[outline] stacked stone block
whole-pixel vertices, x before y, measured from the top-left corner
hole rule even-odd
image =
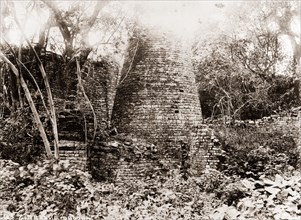
[[[90,148],[90,159],[89,157],[91,172],[95,178],[102,180],[113,180],[121,183],[127,180],[134,180],[146,178],[152,178],[165,172],[172,170],[180,170],[181,166],[180,162],[181,158],[177,160],[173,159],[168,156],[168,153],[162,154],[156,146],[141,139],[129,138],[125,141],[117,138],[111,141],[96,143]]]
[[[102,129],[111,127],[110,120],[112,115],[112,127],[116,127],[118,133],[131,134],[157,146],[162,154],[173,151],[173,155],[168,153],[164,159],[154,160],[147,158],[127,162],[122,156],[118,155],[118,151],[106,152],[106,147],[100,146],[91,146],[91,150],[87,154],[86,147],[83,143],[83,135],[79,136],[82,144],[78,143],[77,147],[69,147],[67,142],[76,140],[69,137],[63,137],[65,146],[61,145],[61,159],[70,158],[74,159],[78,156],[83,156],[86,163],[88,157],[90,168],[101,171],[102,166],[115,170],[115,177],[119,179],[134,178],[145,176],[157,169],[180,169],[183,164],[183,158],[177,154],[183,154],[181,146],[184,142],[189,148],[189,153],[184,157],[190,162],[192,173],[199,174],[208,166],[214,167],[216,163],[215,155],[218,154],[218,147],[215,143],[216,139],[207,125],[202,124],[201,108],[190,55],[190,47],[180,39],[175,38],[171,33],[163,33],[150,28],[139,29],[129,44],[128,53],[120,78],[113,66],[96,63],[91,63],[84,67],[83,82],[98,119],[98,125]],[[81,98],[78,103],[80,103],[78,108],[82,114],[81,124],[88,123],[88,128],[92,127],[91,111],[88,104]],[[82,161],[77,165],[82,168]],[[73,148],[76,153],[71,153]]]
[[[157,33],[154,31],[142,30],[137,37],[132,40],[129,51],[133,51],[136,46],[136,54],[131,54],[135,58],[128,57],[127,61],[131,63],[123,72],[122,79],[124,79],[122,83],[118,88],[114,107],[113,111],[112,122],[119,132],[124,133],[133,133],[155,143],[163,143],[169,139],[176,141],[183,140],[188,134],[193,135],[194,130],[198,127],[202,119],[201,111],[195,79],[192,69],[190,57],[189,48],[185,48],[185,43],[167,34]]]
[[[83,69],[82,79],[82,83],[85,89],[86,94],[91,102],[97,118],[98,129],[101,130],[108,129],[110,126],[110,120],[111,118],[116,89],[118,77],[118,69],[115,65],[102,61],[100,62],[90,62],[85,65]],[[78,98],[79,108],[82,112],[86,113],[91,114],[91,109],[89,103],[85,99],[82,93],[78,87]]]
[[[61,160],[69,160],[69,162],[72,166],[73,165],[79,169],[85,171],[87,170],[87,160],[88,162],[87,153],[87,144],[86,144],[82,142],[75,141],[71,141],[61,140],[59,143],[59,150],[60,148],[59,155]]]
[[[217,139],[212,137],[212,132],[207,126],[202,124],[201,108],[191,60],[189,43],[177,38],[170,33],[165,33],[157,31],[151,28],[138,29],[136,34],[130,42],[129,52],[121,78],[121,83],[117,89],[112,118],[112,122],[119,133],[133,134],[150,142],[154,143],[162,148],[168,148],[167,142],[171,142],[179,147],[176,151],[181,151],[180,146],[183,142],[188,144],[190,148],[189,156],[191,164],[191,168],[195,174],[199,173],[209,166],[214,167],[216,163],[215,156],[218,150],[214,143]]]

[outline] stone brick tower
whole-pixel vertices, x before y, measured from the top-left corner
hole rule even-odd
[[[132,134],[136,136],[147,140],[159,146],[166,147],[166,142],[179,143],[185,142],[195,146],[199,146],[201,136],[208,136],[206,128],[202,123],[201,108],[191,60],[189,47],[184,42],[170,34],[157,31],[153,29],[143,29],[136,32],[136,36],[131,39],[128,56],[121,76],[120,83],[117,89],[112,118],[112,125],[116,127],[119,133]],[[190,149],[190,155],[198,158],[206,156],[208,150],[203,147],[196,147],[199,149]],[[201,159],[203,168],[206,163]]]

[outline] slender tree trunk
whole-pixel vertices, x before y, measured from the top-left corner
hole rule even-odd
[[[37,82],[32,74],[28,69],[22,62],[18,60],[18,61],[27,72],[28,74],[31,78],[33,82],[36,87],[37,91],[40,96],[42,103],[43,106],[46,112],[48,118],[49,116],[50,118],[50,114],[47,107],[45,102],[44,97]]]
[[[21,92],[20,83],[20,76],[18,76],[17,79],[17,85],[18,91],[19,101],[21,109],[23,109],[23,101]],[[22,60],[22,55],[21,51],[22,53],[21,49],[22,50],[20,46],[18,53],[19,60]],[[20,72],[19,70],[19,75],[23,74],[21,73],[21,69],[19,66]]]
[[[53,130],[54,140],[54,154],[56,159],[59,159],[59,146],[58,131],[57,127],[56,114],[55,110],[54,103],[50,86],[47,76],[41,61],[39,59],[39,67],[41,71],[43,78],[47,94],[49,102],[50,113],[51,117],[51,121]]]
[[[17,76],[19,75],[20,77],[20,82],[25,94],[25,96],[29,104],[34,117],[34,120],[37,126],[40,133],[40,135],[43,141],[47,156],[52,159],[52,155],[49,141],[48,140],[45,130],[40,119],[40,117],[34,104],[31,94],[25,81],[22,75],[20,75],[18,69],[12,64],[10,60],[8,60],[6,56],[1,53],[0,54],[0,58],[4,60],[10,67],[13,73]]]
[[[36,51],[32,46],[26,35],[23,30],[21,25],[20,24],[14,10],[14,15],[15,21],[22,34],[31,50],[32,50],[38,62],[38,64],[40,71],[42,75],[46,90],[46,92],[48,97],[50,112],[50,116],[51,114],[50,120],[52,125],[54,138],[54,155],[56,159],[59,159],[59,145],[58,132],[57,125],[56,116],[52,94],[48,78],[45,71],[43,64],[40,59]]]

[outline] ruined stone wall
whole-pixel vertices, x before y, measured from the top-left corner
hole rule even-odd
[[[87,153],[87,144],[84,143],[80,141],[61,140],[59,144],[59,147],[60,151],[59,152],[60,160],[69,160],[69,163],[73,165],[79,169],[85,171],[87,171],[88,160]]]
[[[224,119],[215,120],[207,119],[204,120],[206,124],[210,127],[214,129],[218,132],[218,126],[223,125],[221,124],[227,123],[224,125],[231,127],[236,127],[239,129],[253,129],[257,132],[267,133],[274,134],[277,138],[273,140],[280,143],[283,141],[293,139],[298,149],[301,157],[301,107],[286,111],[285,111],[255,120],[246,120],[224,121]]]
[[[84,95],[79,85],[77,88],[77,95],[73,97],[69,96],[67,101],[55,93],[54,101],[58,120],[59,142],[59,155],[61,160],[69,160],[71,164],[82,170],[87,170],[89,165],[88,158],[88,143],[92,140],[94,132],[94,120],[91,108]],[[110,120],[112,112],[117,82],[118,72],[118,68],[113,64],[106,61],[98,62],[94,62],[90,61],[85,64],[81,72],[82,76],[82,84],[95,112],[97,120],[97,135],[101,137],[103,130],[104,130],[110,127]]]
[[[90,149],[89,167],[94,178],[101,180],[113,180],[119,182],[126,180],[134,179],[152,178],[158,175],[161,175],[170,171],[175,170],[179,171],[182,167],[181,161],[183,161],[182,152],[178,151],[175,152],[166,148],[164,153],[163,151],[153,144],[141,139],[126,137],[115,137],[114,139],[108,140],[105,142],[96,142]],[[169,157],[172,153],[174,157]]]
[[[87,146],[81,142],[73,141],[61,141],[60,146],[61,151],[60,153],[61,159],[68,159],[80,169],[87,170],[91,163],[99,169],[103,170],[102,175],[110,175],[113,173],[115,180],[120,181],[127,179],[132,179],[144,177],[151,177],[152,173],[175,169],[181,169],[181,162],[182,158],[180,148],[177,150],[178,155],[174,158],[168,157],[168,149],[164,152],[159,152],[155,145],[143,142],[143,140],[130,139],[121,141],[113,141],[100,144],[95,144],[87,154]],[[300,129],[301,111],[297,110],[285,112],[273,115],[256,120],[236,121],[233,126],[253,127],[257,129],[272,132],[281,132],[286,136],[294,139],[298,146],[300,146]],[[207,125],[203,125],[199,130],[198,136],[199,140],[198,144],[204,148],[198,155],[197,148],[190,155],[194,170],[204,170],[204,160],[206,168],[214,168],[217,163],[216,156],[220,153],[219,140],[214,136],[213,131],[209,129]],[[209,127],[212,121],[205,120]],[[176,147],[170,151],[177,151]]]
[[[253,121],[248,121],[249,125],[254,126],[255,126],[259,129],[260,129],[273,132],[280,132],[287,136],[291,136],[299,147],[301,144],[300,140],[301,118],[301,113],[299,109],[296,109],[278,114],[272,115],[268,117],[264,117],[263,119],[261,119]]]
[[[301,123],[301,112],[299,108],[298,108],[291,110],[271,115],[272,116],[263,117],[262,119],[252,120],[245,120],[243,121],[237,120],[233,122],[225,122],[228,124],[232,123],[231,126],[244,127],[252,127],[257,129],[258,130],[270,132],[272,133],[281,132],[283,135],[288,136],[293,138],[297,145],[301,145],[300,139]],[[205,121],[208,125],[213,124],[211,120],[205,120]],[[221,121],[217,123],[222,123]]]
[[[102,62],[95,62],[87,64],[83,70],[83,80],[82,80],[86,93],[89,98],[91,102],[97,117],[98,127],[99,125],[99,131],[110,127],[110,123],[115,95],[118,77],[118,68],[114,65],[110,63],[104,61]],[[78,88],[79,94],[79,99],[80,107],[81,111],[86,112],[92,112],[89,106]]]
[[[112,114],[112,126],[117,128],[117,134],[131,135],[133,139],[138,138],[157,147],[156,153],[162,157],[157,158],[149,158],[154,153],[150,148],[143,151],[144,158],[135,158],[126,159],[131,153],[126,144],[118,144],[123,148],[112,151],[112,147],[107,148],[105,144],[96,144],[88,149],[84,142],[88,132],[88,140],[91,136],[92,120],[90,107],[83,98],[83,94],[78,93],[77,101],[80,105],[70,110],[66,103],[62,110],[61,117],[59,121],[62,144],[61,159],[71,158],[81,169],[88,167],[101,173],[105,170],[114,172],[117,179],[136,178],[149,175],[156,170],[183,169],[188,163],[192,173],[197,175],[207,167],[214,167],[217,161],[215,157],[219,149],[218,142],[209,128],[202,123],[201,108],[191,62],[189,45],[168,33],[160,33],[155,30],[145,29],[139,31],[131,41],[123,70],[120,79],[113,65],[103,65],[99,63],[92,63],[84,67],[82,80],[97,116],[99,128],[110,128],[110,119]],[[131,145],[129,149],[137,149],[135,145]],[[69,141],[75,147],[70,147]],[[74,143],[77,139],[80,143]],[[85,160],[86,166],[82,165]],[[78,159],[82,156],[83,160]]]

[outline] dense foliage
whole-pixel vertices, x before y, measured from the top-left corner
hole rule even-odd
[[[294,63],[288,63],[284,64],[285,57],[282,52],[277,37],[271,33],[256,33],[256,37],[244,39],[218,38],[205,41],[202,45],[202,51],[195,50],[196,56],[195,66],[196,68],[196,79],[199,87],[199,91],[203,114],[206,117],[228,116],[234,119],[254,119],[269,115],[276,111],[288,109],[294,106],[298,103],[298,92],[296,86],[296,80],[294,74]],[[279,70],[281,65],[285,70]],[[284,75],[281,71],[286,71]]]
[[[212,206],[212,196],[205,195],[195,183],[193,180],[187,181],[182,180],[180,176],[173,178],[164,177],[147,181],[147,182],[137,180],[118,185],[103,183],[97,183],[93,181],[88,174],[75,169],[64,162],[57,164],[50,161],[41,162],[24,166],[19,165],[9,161],[1,160],[1,184],[2,202],[5,202],[7,211],[4,214],[10,217],[19,217],[38,216],[43,218],[75,216],[105,219],[164,219],[168,218],[187,219],[198,219],[211,209],[203,209],[204,206]]]
[[[222,148],[223,153],[219,158],[219,170],[228,175],[237,175],[241,177],[251,177],[257,179],[263,174],[273,174],[273,175],[285,172],[288,169],[294,169],[299,167],[299,154],[296,143],[292,137],[279,131],[277,132],[273,131],[256,129],[256,127],[219,127],[222,132],[220,137],[223,142]]]
[[[41,126],[50,142],[53,138],[48,128],[52,120],[44,115],[47,108],[42,106],[42,95],[49,102],[52,93],[45,95],[45,88],[48,82],[55,97],[73,100],[80,79],[87,88],[87,95],[93,102],[99,92],[95,88],[101,84],[108,97],[111,82],[117,83],[110,74],[117,73],[123,62],[126,41],[131,31],[129,25],[124,22],[123,10],[102,10],[108,3],[104,1],[92,2],[93,13],[87,13],[86,2],[74,2],[68,10],[53,2],[43,0],[29,2],[24,15],[30,15],[29,11],[47,11],[50,15],[40,31],[38,41],[33,44],[33,38],[29,39],[28,48],[23,45],[19,48],[8,43],[2,46],[3,58],[7,57],[20,72],[12,76],[12,67],[0,62],[0,118],[5,119],[0,122],[0,218],[13,219],[37,217],[44,219],[67,217],[85,219],[205,219],[296,219],[301,217],[301,186],[300,159],[296,144],[292,137],[281,132],[260,131],[255,128],[228,128],[221,137],[223,154],[219,156],[220,163],[217,169],[208,169],[199,177],[189,176],[188,161],[182,170],[151,174],[148,179],[134,179],[116,183],[97,182],[86,172],[78,170],[65,161],[44,160],[40,135],[32,120],[34,113],[29,111],[27,95],[32,98],[38,112],[36,116],[41,119]],[[259,15],[256,21],[273,19],[278,31],[259,28],[243,37],[228,38],[216,33],[214,38],[200,43],[200,50],[196,51],[196,72],[204,117],[217,116],[226,116],[232,119],[260,118],[275,111],[289,109],[300,101],[297,68],[300,64],[300,37],[294,34],[290,28],[298,12],[297,7],[286,2],[282,7],[274,3],[259,12],[265,14],[261,19]],[[123,152],[135,164],[138,154],[154,158],[157,154],[166,156],[170,153],[186,159],[176,147],[167,147],[171,152],[138,147],[134,145]],[[10,29],[22,29],[24,25],[18,24],[18,18],[15,14],[14,3],[5,0],[1,11],[2,20],[11,21],[1,26],[4,41]],[[281,35],[286,35],[291,43],[292,56],[286,65],[282,65],[285,58],[279,41]],[[111,167],[106,167],[104,162],[95,173],[102,178],[113,182],[113,178],[103,178]],[[100,73],[106,73],[97,81],[94,76],[97,72],[89,62],[89,58],[102,67],[97,67]],[[63,39],[52,33],[55,26]],[[220,131],[224,128],[219,124],[215,130]],[[184,151],[188,150],[190,146],[183,146]],[[42,78],[43,68],[47,74]],[[110,108],[107,97],[106,108]],[[94,38],[88,35],[95,32]],[[248,15],[244,19],[250,21]],[[24,77],[24,85],[20,84]],[[236,16],[242,21],[241,16]]]
[[[73,217],[91,219],[194,219],[246,219],[250,218],[261,219],[267,219],[271,218],[280,219],[295,218],[301,214],[300,206],[301,173],[294,171],[288,172],[284,175],[267,176],[263,175],[257,180],[250,178],[239,179],[227,176],[216,170],[211,170],[199,177],[191,177],[185,180],[179,174],[174,172],[165,177],[159,176],[149,180],[136,180],[115,184],[94,182],[88,173],[77,170],[66,161],[57,163],[48,160],[23,166],[8,160],[1,160],[1,186],[0,215],[7,218],[33,217],[48,218]]]
[[[2,158],[11,159],[19,161],[21,165],[8,160],[1,160],[0,175],[0,215],[10,218],[19,217],[37,216],[41,218],[62,217],[75,217],[95,219],[214,219],[281,219],[296,218],[300,216],[300,199],[301,175],[296,169],[300,164],[296,144],[292,138],[284,133],[258,129],[254,126],[246,127],[225,127],[219,123],[215,125],[221,133],[225,128],[224,135],[219,135],[223,143],[222,148],[224,153],[220,158],[220,163],[218,170],[210,169],[198,177],[184,176],[178,171],[154,175],[149,180],[137,179],[114,183],[100,182],[95,182],[88,173],[77,170],[65,161],[57,163],[49,160],[41,161],[33,149],[31,141],[36,132],[31,123],[27,111],[22,111],[1,123],[3,135],[1,145]],[[24,141],[23,146],[16,144],[2,147],[6,140]],[[19,129],[22,124],[24,130]],[[31,163],[32,159],[36,163]]]
[[[293,175],[285,176],[278,175],[268,178],[265,176],[261,176],[260,180],[255,181],[255,180],[251,178],[240,180],[240,186],[236,188],[237,192],[245,194],[238,200],[236,204],[224,204],[216,209],[214,214],[210,216],[214,219],[298,219],[301,215],[300,192],[301,173],[296,171]]]
[[[11,115],[0,123],[0,159],[7,159],[21,164],[25,164],[39,160],[43,157],[43,149],[41,145],[41,139],[39,136],[38,132],[33,123],[31,116],[30,110],[27,108],[24,109],[20,109],[11,114]]]

